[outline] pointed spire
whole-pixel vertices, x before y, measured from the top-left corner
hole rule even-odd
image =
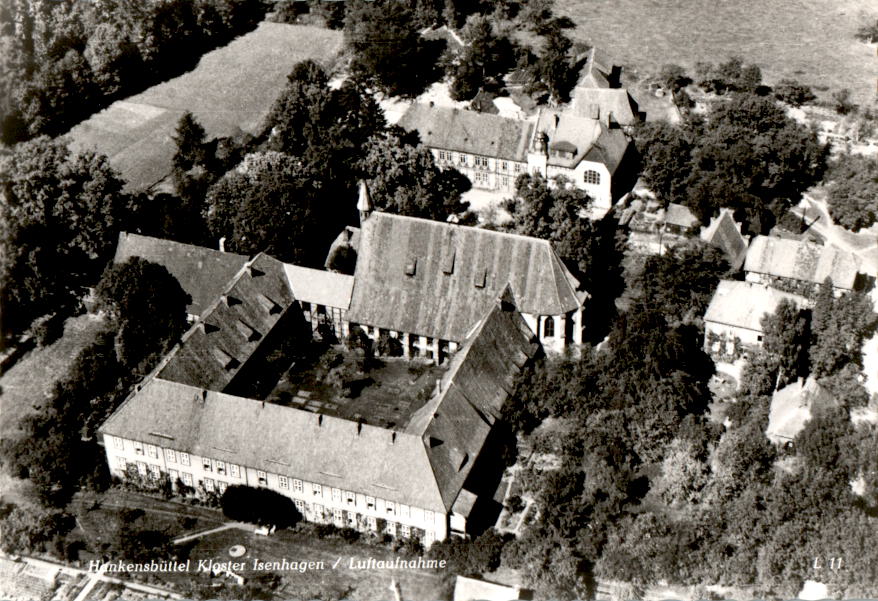
[[[357,206],[360,216],[361,223],[369,217],[374,208],[372,202],[368,187],[365,180],[360,180],[358,201]]]

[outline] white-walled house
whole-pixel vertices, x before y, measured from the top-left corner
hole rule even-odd
[[[705,351],[714,356],[730,356],[748,348],[758,348],[762,346],[764,333],[761,321],[764,316],[774,313],[782,300],[790,300],[803,309],[810,305],[809,300],[802,296],[781,291],[759,283],[727,280],[721,280],[704,315],[705,339]]]

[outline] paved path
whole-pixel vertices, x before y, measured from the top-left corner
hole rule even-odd
[[[205,536],[226,530],[233,529],[238,529],[253,533],[257,527],[255,525],[238,522],[228,522],[218,527],[203,531],[180,537],[172,541],[173,544],[180,544]]]

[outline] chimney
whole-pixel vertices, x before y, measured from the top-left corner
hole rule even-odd
[[[395,444],[397,432],[393,431],[391,433],[391,444]]]
[[[362,431],[362,427],[363,423],[361,420],[358,420],[357,423],[357,436],[359,436],[360,435]]]
[[[202,390],[202,402],[206,402],[207,398],[207,390]]]
[[[323,416],[322,414],[318,414],[318,419],[317,423],[318,427],[320,427],[322,426]]]
[[[219,251],[221,252],[225,252],[225,245],[226,237],[221,237],[219,240]]]

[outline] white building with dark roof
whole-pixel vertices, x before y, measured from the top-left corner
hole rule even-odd
[[[534,121],[524,121],[471,111],[414,103],[397,123],[404,129],[418,131],[422,143],[430,149],[438,165],[455,167],[467,176],[476,188],[514,192],[516,178],[522,173],[537,174],[549,179],[564,175],[574,186],[588,191],[597,207],[608,209],[623,192],[615,178],[622,173],[621,167],[629,158],[630,141],[624,132],[599,119],[590,119],[556,111],[542,110]]]
[[[485,311],[508,285],[514,294],[519,312],[547,350],[560,351],[583,340],[584,306],[589,296],[566,268],[547,240],[379,212],[375,212],[362,223],[358,256],[348,320],[361,327],[374,339],[385,333],[400,339],[406,356],[423,355],[440,363],[459,346]]]
[[[466,536],[473,511],[478,511],[482,490],[486,472],[496,469],[490,457],[492,429],[517,373],[539,350],[539,343],[515,307],[510,289],[488,306],[459,351],[431,399],[403,427],[393,430],[220,392],[212,380],[211,388],[166,378],[164,363],[99,427],[111,473],[121,479],[137,473],[146,482],[180,482],[201,491],[221,493],[232,484],[266,487],[291,498],[306,520],[406,537],[416,536],[428,544],[454,534]],[[258,284],[244,291],[256,298],[264,293]],[[237,312],[250,301],[228,307]],[[185,339],[173,353],[178,352],[188,344]]]
[[[860,266],[858,257],[852,253],[827,245],[816,244],[811,242],[764,236],[756,236],[750,244],[743,267],[748,281],[765,283],[779,288],[809,296],[828,278],[838,293],[862,288],[864,278],[859,274]]]

